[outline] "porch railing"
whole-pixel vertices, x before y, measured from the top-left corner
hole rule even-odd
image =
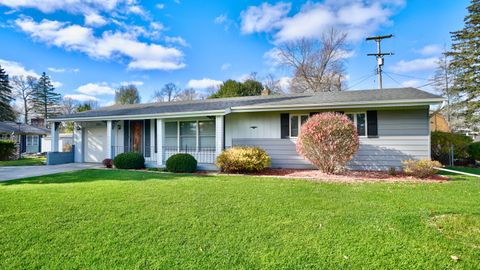
[[[215,163],[216,153],[215,147],[201,147],[198,149],[195,147],[189,147],[185,146],[178,148],[180,147],[174,146],[163,146],[164,154],[163,156],[165,161],[171,156],[178,153],[187,153],[193,156],[197,161],[197,163],[202,164],[213,164]]]
[[[152,163],[157,161],[157,155],[156,150],[154,146],[148,147],[144,147],[141,150],[135,149],[129,146],[112,146],[112,157],[114,157],[121,153],[128,152],[136,152],[141,153],[144,157],[146,162]]]

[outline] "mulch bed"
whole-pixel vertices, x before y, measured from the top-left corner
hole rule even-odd
[[[353,183],[358,182],[443,182],[448,181],[448,177],[436,175],[423,179],[417,178],[400,173],[393,175],[388,174],[388,172],[380,171],[346,171],[337,175],[332,175],[326,174],[318,170],[292,169],[268,169],[259,173],[245,174],[248,175],[271,177],[288,178],[307,179],[316,181],[337,182]]]

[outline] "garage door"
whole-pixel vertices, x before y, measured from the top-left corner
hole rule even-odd
[[[106,126],[96,126],[94,127],[90,127],[86,128],[85,139],[86,143],[85,148],[85,162],[102,162],[106,157],[106,143],[107,145],[106,136]]]

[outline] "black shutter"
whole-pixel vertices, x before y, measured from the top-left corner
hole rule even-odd
[[[128,120],[124,120],[124,152],[128,152],[132,151],[130,149],[130,121]]]
[[[39,145],[38,152],[41,153],[42,151],[42,147],[41,149],[42,143],[42,135],[38,135],[39,139],[38,138]]]
[[[313,115],[320,113],[318,112],[310,112],[309,116],[310,115],[311,118]]]
[[[144,136],[145,144],[144,142],[145,147],[144,154],[145,152],[145,157],[151,157],[151,134],[150,132],[151,120],[149,119],[145,120],[144,121]]]
[[[28,135],[20,135],[21,142],[20,147],[20,153],[22,153],[26,152],[26,136]]]
[[[378,126],[377,115],[377,111],[367,111],[367,133],[368,137],[373,138],[378,137]]]
[[[281,127],[281,138],[284,139],[288,138],[289,136],[289,114],[287,113],[282,113],[281,115],[280,113]]]
[[[154,123],[154,150],[156,154],[157,152],[158,147],[157,142],[157,121],[155,118]]]

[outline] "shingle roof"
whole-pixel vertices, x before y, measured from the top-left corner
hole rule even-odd
[[[23,123],[19,125],[15,122],[7,121],[2,121],[4,122],[0,122],[0,133],[12,133],[12,132],[24,134],[36,134],[40,135],[47,134],[50,132],[48,129],[34,127],[29,125],[23,124]]]
[[[430,93],[413,88],[398,88],[394,89],[370,90],[343,91],[335,92],[323,92],[311,94],[298,94],[282,95],[260,96],[225,98],[161,103],[153,103],[122,105],[115,105],[94,110],[73,114],[60,116],[55,119],[83,118],[109,116],[126,116],[137,115],[160,114],[216,111],[239,107],[246,108],[258,108],[263,106],[274,107],[290,106],[315,105],[321,106],[325,104],[341,104],[350,103],[355,104],[374,101],[387,103],[391,101],[414,101],[418,102],[424,100],[440,99],[441,97]]]

